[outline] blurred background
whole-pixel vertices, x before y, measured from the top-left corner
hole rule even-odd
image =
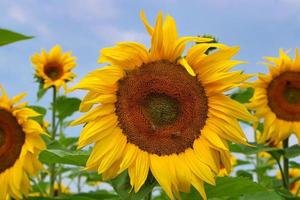
[[[249,63],[238,67],[248,73],[268,72],[266,67],[260,64],[263,56],[277,56],[279,48],[290,50],[290,54],[294,54],[294,48],[299,47],[300,41],[300,0],[294,0],[205,0],[190,0],[186,1],[174,0],[154,0],[150,1],[144,0],[133,0],[129,1],[119,0],[74,0],[56,1],[22,0],[16,1],[0,0],[0,27],[30,36],[34,36],[34,39],[15,43],[0,48],[0,82],[11,96],[24,92],[28,93],[26,100],[32,104],[49,105],[51,97],[51,91],[40,101],[36,102],[36,94],[38,87],[33,78],[34,71],[30,61],[30,56],[44,48],[48,51],[53,46],[57,44],[61,45],[64,51],[72,51],[77,58],[77,66],[74,71],[79,76],[69,86],[76,83],[91,70],[101,67],[97,62],[101,48],[111,46],[120,41],[135,41],[143,43],[148,47],[150,43],[149,37],[139,16],[141,9],[145,11],[150,24],[154,24],[157,13],[162,10],[164,14],[169,14],[175,18],[180,36],[211,34],[215,36],[219,42],[232,46],[241,46],[240,52],[235,58]],[[79,136],[80,127],[68,129],[67,135]],[[243,126],[250,140],[253,141],[253,131],[251,127]],[[69,95],[82,97],[84,93],[76,92]],[[296,143],[294,138],[292,143]]]

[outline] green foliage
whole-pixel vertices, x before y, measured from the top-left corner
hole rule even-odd
[[[41,153],[39,157],[40,161],[46,164],[53,164],[57,163],[74,165],[79,166],[85,166],[85,164],[89,156],[89,152],[83,151],[70,151],[58,149],[47,149],[42,152]]]
[[[41,114],[40,116],[34,117],[32,118],[35,120],[40,124],[42,125],[44,122],[44,117],[46,116],[47,112],[46,108],[45,108],[41,106],[32,105],[27,107],[30,108],[37,112]]]
[[[153,175],[149,175],[147,180],[138,193],[135,193],[131,186],[129,181],[129,177],[127,172],[124,172],[116,178],[109,182],[112,184],[112,185],[114,189],[122,200],[140,200],[146,197],[153,189],[156,184],[156,182],[152,176]]]
[[[0,29],[0,46],[8,45],[8,44],[23,40],[25,40],[33,38],[32,36],[26,36],[22,34],[18,33],[5,29]]]
[[[72,116],[76,111],[78,111],[81,100],[77,98],[73,97],[59,96],[56,101],[56,105],[55,106],[59,120],[63,120],[67,118],[68,117]]]
[[[240,89],[236,91],[232,94],[231,93],[231,98],[241,103],[248,103],[253,95],[254,93],[254,89],[252,88],[244,88]]]
[[[267,197],[272,198],[272,200],[278,200],[283,199],[275,192],[264,187],[254,182],[248,178],[242,177],[219,177],[217,180],[216,186],[206,184],[205,186],[206,194],[208,199],[221,200],[235,200],[254,199],[252,196],[255,196],[255,199],[265,199]],[[183,194],[183,200],[194,199],[203,199],[193,187],[189,194]]]
[[[26,199],[30,200],[119,200],[120,198],[115,194],[111,192],[103,190],[98,190],[100,191],[85,193],[74,194],[66,195],[68,194],[61,196],[63,197],[30,197]]]
[[[286,149],[285,148],[284,155],[287,159],[288,158],[294,158],[300,155],[300,146],[298,145],[294,145],[290,147]]]
[[[282,198],[273,191],[266,188],[254,182],[247,178],[243,177],[221,177],[217,179],[216,187],[209,185],[207,185],[206,190],[208,198],[229,199],[227,200],[240,199],[238,200],[247,199],[253,199],[259,200],[264,199],[281,200]],[[254,197],[255,195],[255,198],[251,198]],[[260,194],[265,194],[263,195]]]
[[[231,152],[240,153],[247,155],[258,154],[256,153],[263,152],[275,152],[279,154],[283,154],[285,152],[281,149],[275,148],[274,147],[270,147],[262,145],[251,143],[252,146],[248,146],[237,144],[231,144],[230,146],[230,150]]]

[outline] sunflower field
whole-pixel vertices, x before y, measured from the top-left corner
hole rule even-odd
[[[157,200],[263,200],[300,199],[300,163],[297,159],[300,154],[298,143],[300,139],[300,54],[297,48],[291,50],[277,49],[278,54],[264,57],[259,64],[267,67],[269,71],[265,73],[245,73],[243,67],[246,61],[233,58],[240,52],[240,47],[223,44],[221,38],[206,34],[184,35],[184,30],[177,29],[176,22],[172,16],[160,11],[154,20],[147,20],[147,12],[141,11],[140,17],[149,45],[134,41],[119,41],[112,46],[99,47],[98,66],[84,74],[76,74],[75,69],[82,66],[78,65],[78,58],[71,50],[67,50],[61,45],[53,45],[50,49],[41,47],[32,51],[28,59],[28,70],[32,71],[32,80],[36,87],[22,93],[13,95],[0,83],[0,200]],[[29,43],[37,38],[2,28],[0,32],[0,49],[7,45],[12,46],[17,42]],[[37,98],[33,101],[26,101],[26,93],[33,90]],[[23,76],[21,72],[11,81],[11,85]]]

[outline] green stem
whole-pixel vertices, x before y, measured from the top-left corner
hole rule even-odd
[[[149,192],[147,196],[146,195],[146,200],[151,200],[152,198],[152,192],[153,191]]]
[[[275,160],[279,168],[281,174],[283,186],[284,186],[286,189],[287,185],[285,177],[284,171],[281,165],[280,160],[276,157],[273,156],[273,157]]]
[[[284,157],[283,161],[283,165],[284,177],[286,183],[285,187],[288,191],[290,187],[289,186],[289,159],[285,157]],[[286,149],[288,148],[289,144],[289,138],[288,138],[284,140],[283,141],[283,148]]]
[[[256,154],[256,161],[255,166],[256,164],[256,169],[257,179],[258,183],[260,183],[262,178],[262,173],[257,169],[259,168],[261,164],[261,160],[259,156],[259,152],[257,153]],[[255,140],[256,144],[258,143],[256,129],[254,129]]]
[[[58,176],[58,193],[61,194],[62,194],[62,173],[59,173]],[[60,139],[58,140],[61,140],[63,133],[63,122],[64,121],[60,120],[59,121],[57,124],[58,127],[59,125],[59,131]],[[59,164],[59,169],[61,170],[63,169],[63,165],[61,164]],[[57,130],[57,126],[56,129],[54,130]]]
[[[77,192],[80,193],[81,191],[81,176],[79,173],[77,181]]]
[[[53,92],[52,109],[52,125],[51,140],[54,141],[56,136],[56,111],[55,107],[56,101],[56,89],[57,88],[53,87]],[[55,169],[55,164],[52,164],[49,166],[50,170],[50,196],[53,197],[54,197],[54,188],[56,172]]]

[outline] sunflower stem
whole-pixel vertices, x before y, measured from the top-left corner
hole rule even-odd
[[[146,200],[151,200],[152,198],[152,192],[153,191],[149,192],[147,196],[146,195]]]
[[[289,186],[289,159],[285,157],[284,156],[283,163],[283,167],[284,175],[283,179],[284,178],[286,183],[285,186],[285,187],[288,191],[290,187]],[[289,138],[288,138],[284,140],[283,141],[283,146],[284,150],[288,148],[289,144]]]
[[[286,189],[287,185],[285,177],[284,171],[280,162],[280,159],[276,157],[271,154],[275,160],[279,168],[281,175],[282,178],[283,176],[282,181],[283,185]]]
[[[56,136],[56,107],[55,109],[56,101],[56,95],[57,97],[56,89],[57,88],[53,87],[53,92],[52,109],[52,125],[51,140],[54,141]],[[55,192],[54,193],[55,177],[56,175],[55,164],[52,164],[49,166],[50,170],[50,196],[53,197]]]
[[[259,156],[259,152],[257,152],[255,158],[256,156],[256,169],[257,179],[258,183],[260,183],[262,179],[262,174],[259,170],[259,168],[261,164],[261,160]],[[255,141],[257,145],[258,142],[256,129],[254,129]]]

